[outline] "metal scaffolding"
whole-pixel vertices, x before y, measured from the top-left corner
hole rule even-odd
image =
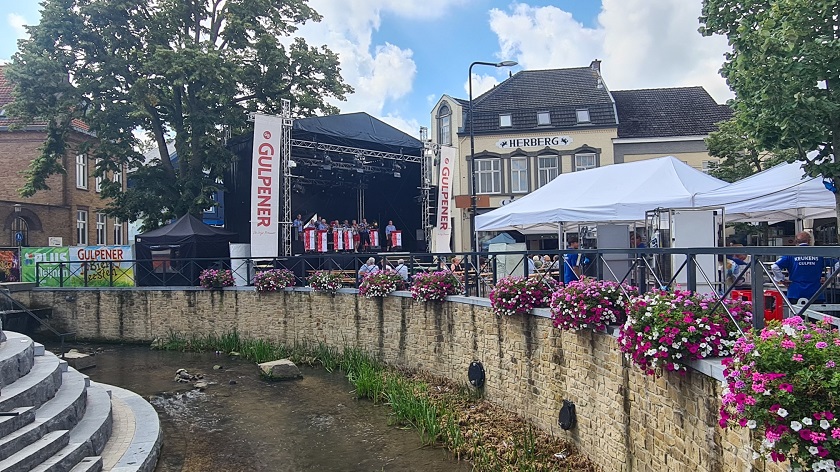
[[[281,243],[283,256],[292,256],[292,217],[291,194],[291,143],[292,125],[290,100],[286,99],[282,99],[282,146],[282,169],[283,177],[282,181],[283,209],[283,219],[281,223],[281,230],[282,238]]]
[[[420,139],[424,146],[423,152],[420,161],[420,181],[421,203],[422,207],[421,212],[421,229],[423,227],[426,252],[431,252],[432,234],[434,227],[430,222],[432,213],[430,196],[431,186],[431,174],[432,166],[430,161],[435,157],[436,145],[432,144],[428,137],[428,128],[420,127]]]

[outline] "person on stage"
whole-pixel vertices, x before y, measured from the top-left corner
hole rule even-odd
[[[301,240],[302,238],[301,232],[302,234],[304,224],[302,220],[302,215],[298,214],[296,218],[292,223],[294,230],[294,235],[296,240]]]
[[[385,233],[386,251],[391,251],[391,233],[397,230],[392,220],[389,220],[385,228]]]
[[[359,225],[360,247],[363,252],[368,252],[370,248],[370,239],[369,232],[370,228],[365,218],[361,218],[363,219]]]

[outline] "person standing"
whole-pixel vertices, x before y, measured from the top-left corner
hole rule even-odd
[[[822,284],[822,279],[825,267],[832,265],[836,268],[838,263],[834,260],[825,258],[821,256],[781,256],[771,267],[775,282],[783,282],[788,284],[787,298],[794,303],[801,298],[812,299]],[[794,243],[799,246],[809,246],[812,238],[808,232],[801,232],[795,235]],[[821,293],[815,301],[825,301],[825,294]],[[786,281],[782,269],[788,270],[788,276]]]
[[[564,255],[564,283],[568,284],[573,281],[579,280],[582,274],[583,265],[589,262],[587,258],[583,254],[577,253],[568,253]],[[569,237],[568,249],[579,249],[579,239],[575,236]]]
[[[369,232],[370,228],[365,218],[362,218],[361,222],[359,225],[360,247],[363,252],[369,251],[370,243],[370,239]]]
[[[299,213],[292,223],[294,230],[295,228],[294,234],[296,240],[302,240],[301,234],[303,230],[304,223],[302,221],[302,215]]]
[[[409,275],[408,272],[408,268],[405,264],[403,259],[398,259],[397,264],[393,270],[404,280],[402,281],[408,282]]]
[[[380,269],[376,264],[375,258],[371,257],[367,259],[366,263],[362,265],[358,272],[357,282],[360,283],[366,275],[377,273]]]
[[[397,230],[392,220],[389,220],[385,228],[386,251],[390,251],[392,243],[391,242],[391,233]]]

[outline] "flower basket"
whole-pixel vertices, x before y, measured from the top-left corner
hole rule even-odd
[[[404,285],[404,281],[396,271],[389,270],[365,274],[359,286],[359,294],[365,296],[366,298],[383,297],[396,290],[401,289]]]
[[[443,270],[445,271],[428,272],[420,273],[415,275],[411,289],[412,298],[416,300],[427,301],[443,301],[447,296],[461,293],[462,285],[458,278],[451,271]]]
[[[293,272],[287,269],[271,269],[256,273],[253,280],[253,283],[257,291],[277,291],[285,288],[294,286],[296,282],[296,278]]]
[[[224,287],[229,287],[234,285],[234,279],[232,271],[228,269],[204,269],[199,275],[199,282],[201,287],[213,289],[220,289]]]
[[[663,370],[686,373],[686,362],[703,358],[729,356],[736,341],[740,335],[737,327],[722,306],[712,309],[718,302],[713,298],[685,291],[653,292],[633,299],[630,304],[626,322],[622,325],[618,339],[620,350],[647,374],[654,375]],[[748,322],[751,318],[750,302],[727,299],[723,302],[741,328],[748,328]]]
[[[584,278],[560,287],[552,296],[550,306],[555,328],[574,331],[582,329],[605,330],[607,325],[624,323],[629,302],[626,295],[634,292],[635,288],[628,286],[622,286],[616,282],[591,278]]]
[[[341,276],[339,273],[332,273],[324,271],[317,271],[308,278],[308,284],[314,291],[325,292],[335,294],[338,289],[342,287]]]
[[[528,314],[532,308],[548,307],[552,295],[558,284],[553,279],[547,278],[509,276],[501,279],[491,291],[489,296],[494,313],[499,316],[505,315],[510,316],[518,314]]]
[[[794,470],[833,471],[840,470],[840,375],[840,332],[825,322],[810,324],[797,317],[792,317],[781,322],[772,321],[759,333],[748,333],[736,342],[732,358],[724,360],[724,373],[726,385],[723,392],[719,424],[723,427],[735,425],[755,430],[763,436],[758,453],[776,462],[789,460]]]

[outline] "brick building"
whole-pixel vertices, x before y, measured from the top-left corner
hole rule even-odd
[[[46,136],[46,124],[42,122],[30,123],[17,130],[10,129],[13,122],[4,111],[5,106],[12,101],[12,85],[5,81],[4,68],[0,65],[0,167],[2,171],[0,189],[0,246],[48,246],[51,238],[61,238],[51,240],[56,245],[84,245],[127,244],[126,224],[102,212],[106,202],[102,200],[99,191],[100,178],[94,177],[95,162],[84,155],[75,152],[79,144],[95,138],[82,122],[74,123],[73,131],[68,135],[68,150],[61,163],[67,173],[52,175],[47,181],[50,190],[43,190],[28,198],[21,197],[18,190],[23,187],[26,178],[24,172],[39,153]],[[126,182],[124,172],[106,176],[121,182]]]

